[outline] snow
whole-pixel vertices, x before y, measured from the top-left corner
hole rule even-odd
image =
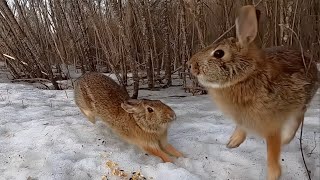
[[[65,90],[59,91],[38,89],[32,86],[22,84],[0,83],[0,178],[5,180],[18,179],[60,180],[71,179],[79,180],[100,179],[105,175],[110,179],[121,179],[120,177],[112,176],[111,169],[106,166],[106,162],[111,161],[117,163],[119,168],[129,175],[133,172],[141,172],[147,179],[168,180],[187,180],[208,179],[227,180],[225,179],[247,180],[266,179],[266,143],[260,138],[252,135],[239,147],[235,149],[229,149],[225,146],[235,126],[231,120],[224,117],[211,101],[207,95],[192,96],[186,93],[179,87],[173,87],[159,91],[151,91],[141,90],[140,98],[160,99],[174,109],[177,115],[177,120],[173,122],[169,130],[169,142],[185,154],[185,158],[174,159],[174,163],[162,163],[158,157],[148,155],[133,145],[127,144],[110,131],[106,125],[100,122],[94,125],[84,117],[74,103],[72,90]],[[303,139],[303,146],[307,163],[313,179],[320,179],[320,131],[319,127],[320,101],[319,92],[314,99],[306,115]],[[293,179],[302,180],[307,179],[299,148],[298,132],[295,139],[288,145],[283,148],[281,156],[282,172],[282,179],[287,180]]]

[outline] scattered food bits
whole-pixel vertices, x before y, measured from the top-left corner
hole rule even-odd
[[[107,167],[111,169],[116,168],[114,167],[118,166],[118,164],[112,161],[108,160],[106,164]]]
[[[117,168],[112,170],[112,175],[118,176],[121,177],[127,177],[127,175],[122,169],[122,171]]]
[[[106,163],[106,167],[110,169],[111,171],[111,175],[121,177],[121,178],[128,177],[129,180],[146,180],[147,178],[142,175],[141,172],[134,171],[130,173],[133,175],[130,177],[129,178],[127,173],[125,173],[125,170],[119,168],[117,163],[114,162],[110,160],[109,159]],[[108,180],[107,176],[102,176],[102,180]],[[152,178],[151,178],[149,179],[154,179]]]
[[[135,174],[130,178],[133,180],[146,180],[146,178],[139,172],[136,173],[135,171],[134,173],[131,174]]]

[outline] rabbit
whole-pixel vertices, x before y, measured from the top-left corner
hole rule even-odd
[[[258,24],[260,13],[261,12],[251,5],[240,7],[236,21],[236,38],[232,37],[221,40],[206,47],[193,55],[187,62],[190,66],[191,73],[196,77],[200,84],[206,88],[210,97],[224,114],[232,119],[236,123],[236,127],[227,144],[227,148],[235,148],[245,141],[247,133],[254,133],[265,139],[267,144],[267,165],[268,169],[267,176],[267,180],[275,180],[280,178],[281,174],[281,166],[279,161],[282,145],[287,144],[293,139],[299,126],[304,119],[304,115],[310,102],[315,94],[319,86],[319,73],[315,63],[305,56],[305,62],[303,62],[302,53],[298,50],[287,47],[283,47],[259,48],[254,42],[258,32]]]
[[[90,122],[95,123],[97,116],[104,122],[118,135],[129,143],[134,144],[149,153],[159,157],[165,162],[172,162],[172,160],[169,156],[169,154],[177,157],[181,157],[184,155],[167,142],[167,130],[170,123],[176,119],[176,114],[170,107],[158,100],[153,100],[143,99],[139,100],[130,98],[127,92],[122,87],[109,77],[99,73],[90,72],[83,75],[77,80],[74,90],[74,97],[76,105],[80,108],[81,112],[87,117]]]

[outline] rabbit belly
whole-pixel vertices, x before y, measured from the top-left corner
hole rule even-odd
[[[247,107],[249,106],[244,107],[224,101],[219,101],[219,99],[215,99],[215,103],[218,107],[225,115],[230,117],[234,122],[248,132],[260,135],[260,136],[265,137],[272,133],[281,131],[282,125],[285,121],[289,117],[290,113],[284,113],[282,114],[278,112],[273,112],[269,109],[263,109],[257,108],[254,106]]]
[[[233,116],[233,120],[239,125],[243,127],[247,132],[249,132],[260,135],[260,136],[265,137],[276,132],[277,132],[281,131],[281,128],[284,121],[282,120],[286,117],[280,116],[273,116],[269,114],[263,112],[261,113],[256,113],[250,112],[243,111],[236,113],[238,115]]]
[[[306,111],[302,111],[296,115],[292,116],[284,123],[282,127],[281,136],[282,144],[287,144],[291,142],[291,141],[294,137],[298,129],[304,118],[304,112]]]
[[[284,124],[282,128],[281,134],[281,138],[283,141],[287,139],[291,139],[292,136],[294,136],[296,131],[296,127],[300,125],[300,122],[299,125],[295,117],[292,117],[288,119]]]

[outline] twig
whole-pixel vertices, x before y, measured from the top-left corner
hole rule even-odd
[[[298,4],[299,0],[296,0],[296,4],[294,14],[292,25],[292,28],[294,28],[295,22],[297,11]],[[290,39],[290,45],[292,45],[292,39],[293,37],[291,32]]]
[[[66,90],[64,90],[65,92],[66,97],[69,98]]]
[[[31,83],[35,83],[35,82],[40,84],[44,86],[49,90],[50,90],[50,87],[49,86],[45,84],[45,82],[50,83],[52,82],[46,79],[40,78],[34,78],[32,79],[15,79],[11,80],[12,83],[17,82],[24,82]]]
[[[297,41],[298,41],[301,53],[301,55],[303,62],[306,72],[307,75],[309,69],[307,67],[304,56],[304,52],[302,44],[298,36],[295,31],[291,28],[284,25],[285,24],[280,24],[278,25],[286,28],[291,31],[292,31],[292,32],[296,37]],[[311,61],[310,62],[311,64]]]
[[[214,14],[215,12],[210,8],[206,2],[203,2],[203,3],[205,6],[206,7]]]
[[[33,78],[31,79],[15,79],[11,80],[11,82],[15,82],[26,81],[32,81],[37,82],[41,81],[48,82],[52,82],[50,80],[42,78]]]
[[[312,150],[308,153],[309,157],[312,153],[313,155],[313,152],[316,148],[317,147],[316,136],[316,132],[314,132],[314,146]]]
[[[302,147],[302,140],[303,128],[304,124],[304,120],[303,118],[301,125],[300,137],[299,141],[300,143],[300,150],[302,157],[305,168],[307,172],[308,178],[310,180],[311,180],[310,171],[308,169],[307,165],[305,161],[304,153]]]
[[[223,37],[235,27],[235,24],[233,24],[230,28],[217,38],[212,44],[216,43],[218,41]]]
[[[260,0],[259,2],[254,4],[255,8],[256,7],[264,0]]]

